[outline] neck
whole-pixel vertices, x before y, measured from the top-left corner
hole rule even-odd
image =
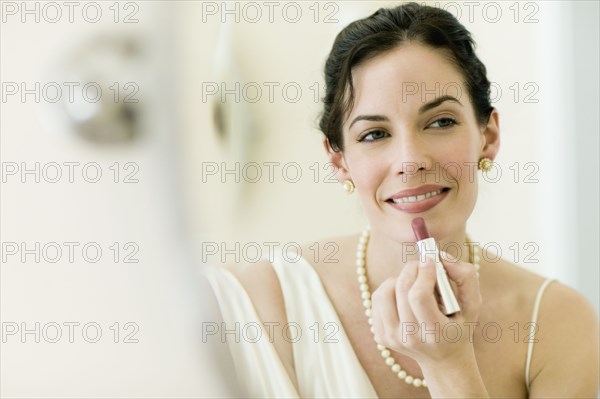
[[[414,240],[412,241],[399,242],[377,230],[371,230],[371,232],[366,251],[366,264],[367,272],[370,288],[373,291],[389,277],[397,277],[409,261],[419,261],[420,256]],[[465,262],[469,262],[469,250],[466,244],[466,234],[464,228],[459,231],[449,236],[438,242],[438,248],[447,252],[451,255]]]

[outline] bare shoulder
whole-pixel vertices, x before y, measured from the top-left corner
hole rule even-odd
[[[529,302],[534,299],[547,277],[510,262],[504,259],[493,262],[485,261],[481,263],[482,288],[489,292],[489,299],[511,299],[523,303],[522,301]],[[555,280],[545,288],[541,302],[539,313],[540,318],[547,316],[556,317],[553,313],[546,315],[543,308],[553,308],[557,306],[568,308],[575,304],[577,309],[595,312],[592,304],[581,294],[567,285]]]
[[[599,357],[598,339],[599,333],[597,311],[588,299],[575,289],[559,281],[554,281],[546,287],[539,304],[537,319],[534,326],[535,336],[528,336],[527,342],[534,340],[530,369],[530,397],[596,397],[598,391]],[[492,309],[490,313],[498,314],[504,312],[511,321],[520,320],[527,323],[531,321],[536,296],[546,278],[501,258],[498,262],[482,263],[482,275],[481,280],[482,296],[485,292]],[[516,310],[516,314],[508,315]]]
[[[529,270],[524,267],[515,264],[503,258],[497,258],[495,255],[484,252],[480,264],[480,287],[484,302],[494,307],[499,311],[503,309],[513,313],[513,320],[517,321],[530,318],[535,298],[537,292],[547,278],[542,275]],[[519,312],[518,316],[513,312]]]
[[[504,259],[500,259],[497,263],[482,263],[482,277],[485,288],[490,294],[490,299],[499,298],[511,299],[518,303],[533,302],[547,277],[528,270],[523,267],[514,264]],[[538,315],[538,322],[549,324],[562,324],[568,318],[574,320],[578,318],[582,321],[597,322],[596,309],[583,295],[573,288],[555,279],[546,287],[541,298]],[[533,309],[524,305],[525,310],[530,313]]]
[[[599,387],[599,325],[596,309],[583,295],[572,288],[559,282],[554,282],[547,289],[539,308],[539,316],[537,324],[537,341],[535,345],[535,368],[532,360],[531,387],[531,397],[596,397]]]
[[[224,267],[234,275],[244,288],[251,300],[262,322],[272,322],[285,321],[285,305],[278,278],[274,269],[270,262],[266,260],[261,260],[255,263],[247,264],[225,265]]]

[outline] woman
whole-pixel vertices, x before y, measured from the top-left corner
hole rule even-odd
[[[337,37],[325,66],[326,93],[320,126],[328,159],[337,167],[337,177],[346,190],[358,196],[371,226],[361,234],[327,240],[339,248],[335,263],[315,259],[291,261],[279,253],[272,262],[265,261],[247,268],[211,269],[207,273],[223,315],[223,328],[233,329],[231,323],[242,323],[242,339],[229,343],[234,366],[246,395],[276,397],[461,397],[595,397],[598,389],[598,324],[593,307],[581,295],[565,285],[530,272],[502,259],[490,262],[466,236],[466,223],[476,203],[478,186],[474,168],[487,170],[499,151],[499,114],[490,104],[490,86],[484,66],[475,55],[470,34],[451,14],[436,8],[410,3],[391,9],[381,9],[369,17],[350,24]],[[435,264],[415,251],[415,236],[410,222],[421,216],[444,252],[442,260],[462,310],[447,316],[437,301]],[[246,327],[260,325],[266,337],[249,336]],[[301,253],[312,253],[307,246]]]

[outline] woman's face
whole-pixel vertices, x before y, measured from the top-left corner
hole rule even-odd
[[[466,221],[474,208],[478,191],[476,164],[483,155],[494,160],[499,144],[496,110],[486,128],[479,126],[460,72],[440,51],[418,44],[406,44],[365,62],[353,69],[353,82],[355,90],[354,105],[343,124],[344,152],[329,156],[339,168],[339,180],[352,179],[372,229],[377,229],[399,242],[415,241],[410,222],[413,218],[421,216],[426,220],[430,233],[439,240],[464,231]],[[417,189],[416,193],[401,193],[409,189]],[[420,197],[414,198],[418,193],[428,198]]]

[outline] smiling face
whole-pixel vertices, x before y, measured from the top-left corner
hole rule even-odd
[[[365,62],[353,69],[354,106],[345,117],[343,127],[344,151],[329,154],[330,160],[337,166],[340,182],[350,178],[354,183],[372,230],[380,230],[394,240],[400,242],[414,241],[410,223],[416,216],[425,218],[430,232],[436,239],[441,240],[464,232],[465,224],[475,205],[477,196],[477,183],[476,164],[481,157],[495,158],[499,144],[497,111],[493,111],[487,126],[479,126],[460,70],[447,59],[441,51],[418,44],[411,43],[402,45]]]

